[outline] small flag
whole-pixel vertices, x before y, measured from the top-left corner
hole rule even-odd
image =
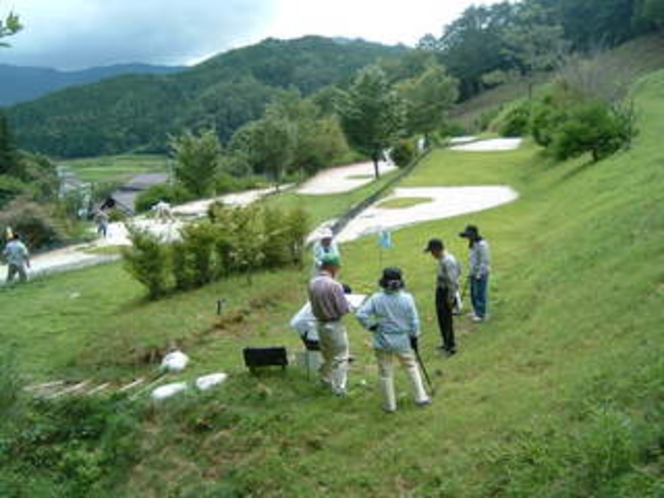
[[[389,249],[393,248],[393,244],[391,234],[391,232],[387,230],[381,230],[378,235],[378,242],[380,247],[384,249]]]

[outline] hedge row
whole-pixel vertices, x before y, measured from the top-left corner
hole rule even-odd
[[[306,212],[299,208],[287,212],[257,204],[246,207],[232,208],[217,204],[210,208],[207,220],[187,225],[180,230],[180,239],[166,244],[159,236],[128,224],[132,246],[123,250],[124,267],[139,282],[147,288],[149,299],[156,299],[174,290],[185,290],[201,286],[233,274],[244,273],[250,281],[252,272],[264,268],[273,268],[302,264],[305,238],[309,230],[309,221]]]

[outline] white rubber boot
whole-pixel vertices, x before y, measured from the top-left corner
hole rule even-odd
[[[407,369],[407,373],[411,381],[413,387],[414,393],[415,403],[419,405],[427,405],[431,403],[430,399],[425,390],[423,385],[422,380],[419,369],[416,365]]]
[[[383,410],[390,413],[395,412],[397,408],[396,402],[396,398],[394,388],[394,382],[392,377],[380,377],[380,384],[383,395]]]

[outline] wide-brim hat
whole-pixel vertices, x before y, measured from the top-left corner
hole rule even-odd
[[[324,228],[320,230],[319,234],[319,238],[322,239],[330,239],[334,237],[333,231],[329,228]]]
[[[402,273],[400,269],[396,267],[388,267],[383,270],[382,278],[378,282],[381,288],[394,290],[398,289],[403,288],[405,284],[403,280]]]
[[[468,238],[476,238],[480,235],[479,234],[478,228],[474,225],[467,225],[464,230],[463,232],[459,233],[460,238],[461,237]]]

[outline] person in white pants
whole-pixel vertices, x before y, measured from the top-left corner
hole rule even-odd
[[[373,332],[373,346],[377,360],[381,387],[384,399],[383,408],[388,413],[396,412],[397,406],[394,386],[393,365],[395,360],[399,361],[410,379],[413,389],[415,403],[419,406],[425,406],[432,403],[424,388],[415,353],[420,332],[419,316],[412,295],[404,291],[404,282],[400,268],[390,267],[384,269],[379,284],[382,290],[373,294],[357,311],[356,316],[364,328]]]
[[[323,364],[320,369],[321,382],[330,385],[333,393],[338,396],[345,396],[347,391],[347,383],[349,352],[349,344],[346,329],[343,323],[343,316],[350,312],[350,306],[345,296],[343,286],[335,279],[340,267],[339,257],[332,255],[326,255],[322,258],[321,267],[318,276],[311,280],[308,291],[312,312],[316,319],[316,325],[319,338],[320,349],[323,359]]]

